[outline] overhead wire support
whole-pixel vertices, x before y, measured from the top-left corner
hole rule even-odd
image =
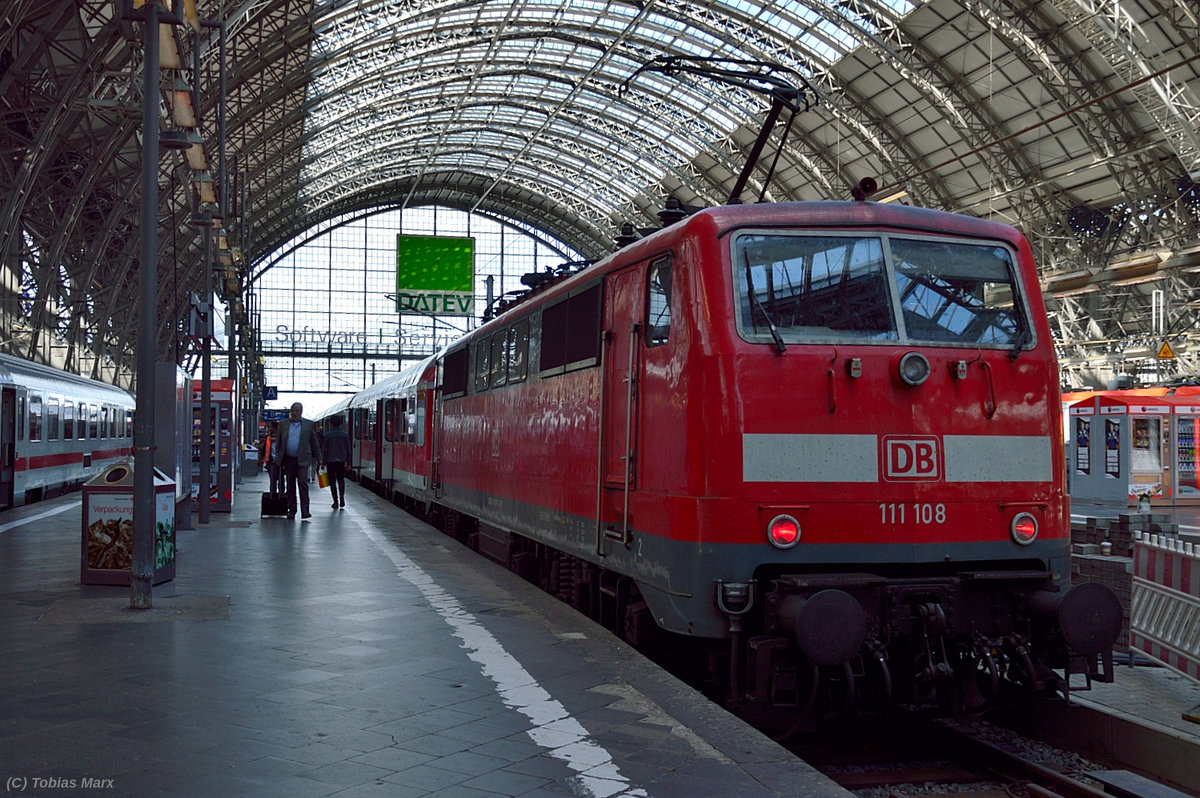
[[[741,195],[782,112],[786,109],[790,114],[766,179],[760,201],[765,194],[796,114],[810,110],[817,103],[817,93],[804,76],[796,70],[776,63],[758,60],[703,57],[660,56],[641,66],[623,82],[619,92],[623,94],[635,78],[646,72],[657,72],[673,77],[683,73],[695,75],[770,97],[772,104],[745,164],[731,191],[727,204],[741,203]]]

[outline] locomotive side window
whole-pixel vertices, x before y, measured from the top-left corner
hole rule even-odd
[[[45,432],[47,440],[55,441],[59,440],[60,434],[60,400],[55,397],[48,397],[46,404],[46,427]]]
[[[43,401],[41,396],[37,394],[29,394],[29,440],[32,442],[41,441],[43,433],[42,429],[43,417]]]
[[[737,285],[737,319],[746,340],[780,345],[818,340],[847,341],[905,341],[978,346],[1019,346],[1027,342],[1027,328],[1016,298],[1013,256],[1001,245],[971,241],[888,235],[778,233],[745,233],[735,238],[732,263]]]
[[[490,353],[489,386],[493,388],[502,386],[507,383],[507,355],[506,350],[507,330],[501,330],[492,335],[490,341]]]
[[[468,350],[465,346],[447,353],[442,363],[442,390],[444,398],[452,398],[464,395],[467,389],[468,375]]]
[[[555,304],[544,309],[542,315],[540,371],[543,375],[598,365],[599,358],[602,300],[601,284],[597,283],[573,294]]]
[[[647,336],[647,346],[658,346],[667,342],[669,335],[671,319],[670,303],[672,290],[672,263],[670,257],[664,257],[651,263],[648,271],[646,296],[647,300],[646,322]]]
[[[486,338],[478,341],[474,346],[475,354],[475,371],[474,388],[475,392],[487,391],[490,371],[489,367],[491,351],[490,340]]]
[[[930,240],[894,239],[891,243],[905,324],[909,338],[939,342],[970,343],[1011,346],[1022,336],[1025,329],[1021,315],[1014,304],[1013,264],[1009,251],[1001,246]]]
[[[515,323],[507,332],[506,348],[507,378],[510,383],[523,382],[527,376],[528,351],[529,343],[529,321],[524,319]]]

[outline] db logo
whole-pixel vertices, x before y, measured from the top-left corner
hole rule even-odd
[[[882,443],[883,472],[886,480],[939,480],[942,474],[941,459],[938,437],[933,436],[904,437],[885,436]]]

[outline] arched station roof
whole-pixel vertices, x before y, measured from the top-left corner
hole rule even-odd
[[[1000,219],[1023,229],[1039,257],[1067,373],[1080,377],[1120,368],[1163,335],[1174,335],[1180,372],[1194,372],[1200,237],[1200,10],[1189,0],[508,0],[196,0],[198,27],[177,7],[182,24],[163,27],[162,128],[199,134],[209,175],[217,177],[221,34],[224,29],[226,234],[233,301],[277,248],[325,220],[377,207],[445,206],[500,215],[546,231],[590,257],[608,252],[622,224],[652,228],[667,196],[694,206],[725,203],[772,106],[769,95],[685,69],[642,69],[667,57],[744,72],[761,61],[804,88],[809,109],[780,119],[744,192],[745,201],[842,198],[862,176],[876,177],[879,198]],[[0,8],[0,239],[5,289],[0,321],[4,350],[128,385],[133,368],[141,167],[142,23],[132,18],[145,0],[10,0]],[[183,151],[169,150],[160,160],[159,359],[179,358],[189,295],[204,286],[203,237],[191,214],[211,209],[196,192],[204,175]],[[181,121],[179,106],[191,103],[199,118]]]

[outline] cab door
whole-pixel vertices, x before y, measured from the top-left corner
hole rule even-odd
[[[606,554],[606,540],[624,542],[629,539],[629,499],[636,484],[638,403],[638,386],[640,379],[644,266],[639,265],[609,275],[605,283],[602,337],[601,421],[599,427],[599,470],[597,534],[597,554]]]

